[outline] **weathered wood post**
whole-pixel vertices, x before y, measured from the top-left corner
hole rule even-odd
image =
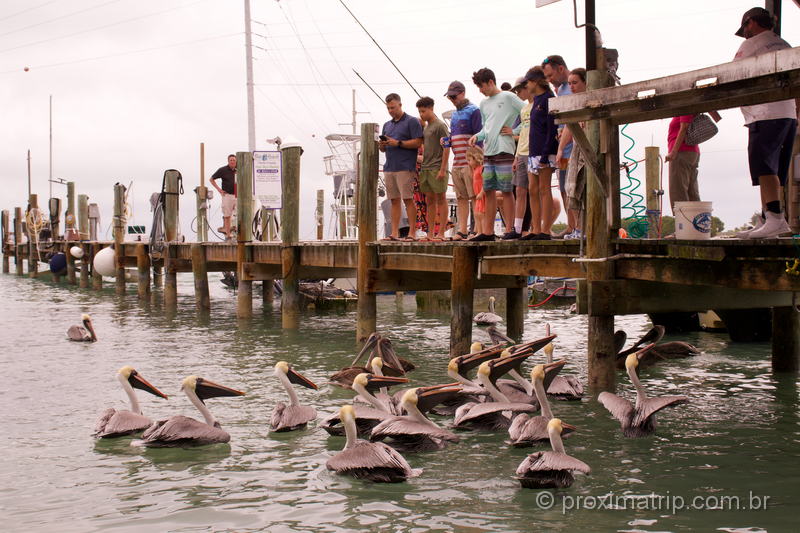
[[[38,252],[39,232],[38,223],[41,218],[41,214],[38,205],[38,195],[32,193],[29,197],[29,211],[27,217],[28,222],[30,225],[28,228],[28,270],[30,278],[36,278],[38,274]]]
[[[91,254],[89,260],[92,266],[92,288],[96,290],[101,290],[103,287],[103,281],[102,276],[94,267],[94,259],[96,255],[103,247],[99,243],[95,243],[91,245]]]
[[[376,294],[369,291],[369,270],[377,267],[377,247],[370,248],[367,244],[377,240],[377,212],[378,150],[375,136],[379,126],[375,123],[361,123],[361,150],[359,166],[357,205],[358,237],[358,257],[357,288],[358,294],[356,339],[358,343],[363,343],[376,329]]]
[[[646,173],[645,188],[645,196],[647,208],[648,226],[648,231],[647,238],[659,238],[658,223],[661,213],[659,212],[660,188],[660,170],[659,147],[655,146],[645,147],[645,169]]]
[[[208,204],[207,195],[208,190],[205,184],[204,147],[204,143],[200,143],[200,185],[195,190],[197,198],[197,238],[198,242],[206,242],[208,238],[207,209]]]
[[[9,273],[10,269],[10,260],[9,253],[10,249],[9,245],[10,227],[9,229],[10,219],[10,214],[8,210],[3,210],[1,215],[2,235],[2,251],[3,255],[2,264],[2,273]]]
[[[177,305],[177,271],[170,264],[170,259],[175,256],[176,251],[173,245],[178,239],[179,190],[179,179],[180,173],[176,170],[168,170],[165,174],[164,224],[166,245],[164,249],[164,305],[172,307]]]
[[[474,297],[474,291],[478,262],[478,247],[463,245],[455,245],[453,249],[453,260],[451,280],[451,314],[450,353],[451,357],[468,353],[472,340],[472,328]]]
[[[115,282],[116,294],[125,294],[125,249],[124,244],[126,220],[125,211],[125,195],[126,189],[124,185],[117,183],[114,186],[113,236],[114,240],[115,261],[116,277]]]
[[[792,307],[773,307],[772,312],[772,366],[773,372],[800,372],[800,314]]]
[[[323,240],[324,234],[324,190],[320,189],[321,190],[317,190],[317,197],[316,212],[315,212],[317,224],[317,240]]]
[[[71,245],[69,243],[75,239],[75,215],[76,211],[75,207],[75,183],[71,181],[67,183],[67,207],[65,219],[65,247],[64,251],[67,261],[67,280],[69,284],[77,284],[75,264],[76,261],[70,252]]]
[[[206,258],[204,246],[200,243],[192,243],[190,246],[194,284],[196,307],[200,310],[206,310],[210,308],[210,300]]]
[[[252,250],[246,245],[252,241],[253,235],[252,229],[253,215],[253,157],[251,152],[237,152],[237,170],[236,174],[237,182],[237,265],[238,281],[237,304],[237,317],[242,318],[252,317],[252,280],[244,280],[244,264],[252,261]]]
[[[15,261],[15,271],[16,275],[21,276],[24,274],[23,261],[24,255],[22,242],[23,228],[22,208],[16,207],[14,211],[14,239]]]
[[[299,204],[300,170],[301,156],[304,150],[298,143],[286,143],[281,147],[282,161],[282,170],[281,253],[283,288],[281,303],[282,325],[283,329],[298,329],[300,311],[299,274],[300,250],[297,245],[299,241]]]
[[[524,331],[524,319],[527,309],[527,292],[528,290],[526,286],[518,287],[506,288],[506,292],[507,336],[518,342],[521,341]],[[461,353],[468,353],[468,351]]]
[[[150,257],[146,246],[143,242],[135,245],[137,268],[137,293],[139,300],[149,301],[151,292],[150,285]]]
[[[51,237],[53,241],[59,240],[61,235],[60,230],[60,212],[62,208],[62,200],[59,198],[50,198],[48,201],[48,207],[51,226]]]
[[[81,266],[79,282],[79,288],[88,288],[90,284],[90,264],[89,260],[90,254],[90,249],[89,245],[80,242],[80,246],[84,253],[81,259]]]
[[[586,165],[587,197],[586,202],[587,258],[601,260],[588,263],[587,274],[590,298],[604,298],[603,293],[595,283],[612,279],[612,264],[602,259],[609,257],[611,248],[608,211],[608,193],[612,183],[597,174],[591,165]],[[615,389],[615,358],[613,338],[614,315],[589,315],[588,320],[588,379],[590,388],[596,391]],[[601,126],[600,121],[595,120],[587,122],[587,136],[600,163],[600,168],[604,168],[605,160],[600,152],[600,147],[603,142],[600,134]],[[588,72],[588,89],[593,90],[607,86],[607,72],[602,69]],[[607,127],[605,133],[610,134],[613,128]],[[617,194],[616,189],[609,194]]]
[[[78,196],[78,207],[77,211],[79,239],[83,241],[90,238],[89,225],[88,195],[82,194]]]

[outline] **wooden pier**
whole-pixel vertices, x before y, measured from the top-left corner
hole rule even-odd
[[[248,178],[253,154],[240,151],[238,242],[177,242],[177,173],[166,175],[163,245],[123,242],[121,233],[125,190],[122,185],[115,185],[115,243],[89,240],[85,197],[77,200],[77,240],[55,239],[46,251],[67,253],[69,269],[62,282],[88,288],[90,270],[93,289],[102,287],[102,277],[90,268],[95,254],[114,243],[117,273],[136,268],[137,297],[144,300],[152,297],[151,288],[162,285],[165,306],[177,305],[176,273],[193,273],[197,309],[210,308],[207,272],[234,271],[238,274],[237,313],[240,317],[252,316],[252,281],[265,281],[264,302],[272,301],[272,280],[283,279],[282,306],[283,328],[299,328],[300,302],[298,287],[299,279],[356,278],[358,291],[356,337],[360,342],[377,329],[375,293],[389,291],[451,290],[451,353],[467,353],[471,339],[474,289],[505,288],[507,296],[507,326],[510,337],[522,337],[526,303],[526,277],[532,275],[582,278],[578,288],[578,311],[589,316],[588,349],[590,386],[595,390],[615,388],[614,315],[660,312],[769,307],[773,309],[773,370],[797,372],[800,365],[800,327],[795,296],[800,290],[800,275],[789,267],[798,257],[800,249],[791,238],[759,241],[724,239],[693,241],[658,239],[617,239],[620,222],[618,125],[625,123],[726,108],[743,104],[800,97],[800,49],[790,49],[741,61],[627,86],[605,88],[606,72],[590,72],[590,92],[550,101],[558,122],[568,124],[591,170],[587,179],[586,247],[583,254],[578,241],[440,242],[378,242],[376,219],[378,153],[375,138],[376,124],[362,124],[358,196],[359,241],[299,242],[300,146],[283,147],[283,221],[280,244],[252,240],[252,184]],[[46,260],[33,243],[22,244],[26,223],[22,209],[15,208],[13,223],[8,211],[2,212],[3,271],[9,273],[12,258],[20,276],[24,259],[34,277],[36,262]],[[85,253],[77,266],[68,253],[71,246],[79,246]],[[129,289],[122,275],[117,275],[116,292],[124,295]],[[792,179],[787,204],[798,196]],[[589,121],[585,130],[575,126],[579,121]],[[74,186],[67,205],[74,206]],[[36,206],[35,194],[28,203]]]

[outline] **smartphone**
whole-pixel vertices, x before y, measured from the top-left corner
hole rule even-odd
[[[380,135],[379,138],[380,141],[384,141],[384,142],[388,140],[388,137],[384,135]]]

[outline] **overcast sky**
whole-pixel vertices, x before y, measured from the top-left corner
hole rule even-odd
[[[48,196],[48,97],[53,94],[53,177],[76,181],[78,192],[86,194],[103,209],[103,233],[110,221],[114,182],[131,183],[135,223],[150,225],[149,194],[159,190],[164,169],[178,168],[184,176],[186,192],[181,202],[182,224],[189,240],[195,239],[188,226],[196,214],[192,190],[200,183],[199,143],[206,142],[206,177],[225,162],[226,154],[247,149],[243,0],[1,0],[0,5],[0,163],[3,209],[26,205],[26,150],[32,151],[33,190],[42,200]],[[389,118],[382,103],[352,72],[355,68],[381,95],[398,91],[411,114],[417,97],[337,0],[252,0],[257,149],[272,149],[264,140],[278,135],[297,138],[303,146],[301,189],[301,239],[314,239],[315,190],[325,188],[327,205],[332,202],[332,186],[321,161],[328,153],[325,134],[350,131],[351,112],[351,90],[356,88],[359,121],[383,123]],[[565,0],[536,10],[534,0],[454,0],[387,2],[370,0],[344,0],[422,95],[433,96],[438,114],[451,107],[442,95],[451,79],[461,79],[467,87],[467,96],[477,103],[482,98],[470,80],[472,71],[488,65],[501,81],[512,81],[549,54],[561,53],[571,68],[583,66],[584,31],[573,28],[572,2]],[[597,21],[606,46],[619,49],[621,81],[628,83],[730,61],[742,40],[734,35],[744,11],[760,3],[756,0],[598,0]],[[730,227],[742,224],[758,208],[758,191],[750,186],[746,158],[746,132],[739,109],[724,111],[720,134],[701,146],[700,198],[714,202],[714,213]],[[629,155],[642,160],[645,146],[653,144],[665,151],[667,120],[632,125],[627,131],[636,141]],[[800,45],[800,9],[784,1],[783,36],[791,45]],[[218,197],[211,212],[213,226],[222,225]],[[65,186],[54,185],[54,195],[66,197]],[[331,213],[326,205],[325,223],[328,227]],[[635,173],[643,181],[644,168]]]

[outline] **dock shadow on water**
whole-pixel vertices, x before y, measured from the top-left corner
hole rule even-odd
[[[329,437],[318,424],[351,398],[351,392],[326,384],[331,373],[350,364],[355,354],[355,311],[304,311],[296,331],[282,331],[279,307],[254,302],[253,318],[237,321],[235,295],[211,283],[211,311],[195,310],[191,276],[179,276],[178,309],[172,312],[159,303],[139,303],[134,289],[119,298],[111,289],[99,293],[4,275],[0,277],[0,293],[4,306],[0,339],[7,348],[0,356],[0,414],[4,421],[4,460],[0,465],[0,502],[6,531],[139,531],[146,529],[161,531],[474,531],[787,531],[795,529],[800,442],[797,375],[772,375],[767,343],[732,345],[724,335],[699,333],[664,340],[685,340],[701,348],[701,355],[641,369],[639,375],[649,395],[686,394],[690,402],[659,413],[656,434],[642,439],[625,439],[616,420],[595,400],[550,403],[555,416],[579,429],[563,442],[569,454],[591,466],[591,475],[578,475],[569,490],[524,490],[513,476],[517,465],[536,448],[510,449],[506,433],[459,432],[460,441],[440,451],[405,455],[412,468],[423,468],[422,474],[401,484],[380,485],[337,475],[325,469],[325,461],[344,446],[344,437]],[[230,444],[191,448],[142,449],[130,446],[131,438],[96,441],[90,436],[97,416],[107,407],[128,408],[127,398],[114,375],[124,364],[133,366],[170,399],[139,394],[143,414],[157,421],[180,413],[200,420],[200,415],[180,389],[183,378],[192,374],[246,392],[242,398],[207,398],[207,407],[231,436]],[[378,297],[378,325],[400,356],[415,363],[410,386],[446,382],[450,314],[416,310],[414,294],[399,301],[393,296]],[[524,340],[542,337],[546,321],[557,335],[555,357],[568,360],[563,372],[586,382],[585,317],[569,314],[565,307],[547,307],[526,312]],[[302,431],[280,434],[268,432],[272,408],[287,395],[272,372],[276,361],[287,360],[320,388],[298,390],[301,403],[316,407],[318,418]],[[100,340],[96,343],[68,343],[63,332],[85,312],[91,313]],[[615,325],[636,339],[650,328],[645,316],[618,317]],[[618,373],[618,394],[631,400],[636,394],[624,373]],[[451,420],[435,416],[436,422],[448,427]],[[475,339],[489,340],[476,328]]]

